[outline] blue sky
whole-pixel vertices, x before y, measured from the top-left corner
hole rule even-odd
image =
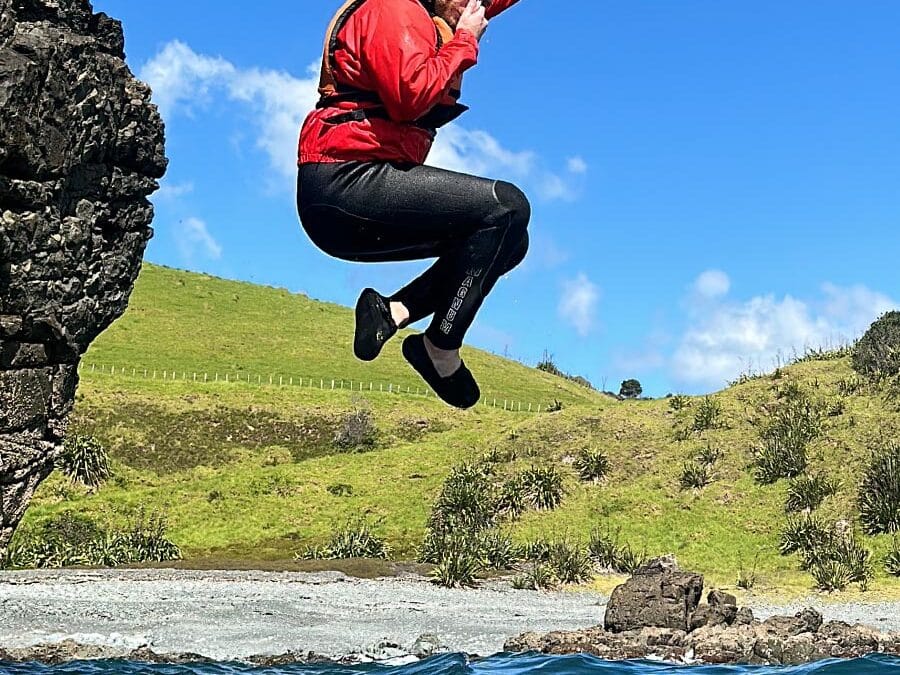
[[[469,335],[470,343],[533,365],[547,349],[562,369],[617,391],[622,380],[636,376],[648,395],[715,392],[743,372],[769,370],[792,353],[853,340],[882,312],[900,307],[897,271],[900,246],[900,41],[900,4],[893,0],[724,3],[719,0],[645,0],[553,2],[524,0],[493,22],[482,44],[480,63],[466,77],[464,99],[473,110],[442,132],[428,163],[514,181],[533,201],[532,249],[524,264],[497,285]],[[254,3],[95,0],[94,7],[124,21],[129,66],[151,84],[167,125],[168,173],[154,201],[158,211],[148,261],[304,292],[312,297],[351,306],[364,285],[392,292],[426,264],[356,265],[330,259],[313,247],[299,227],[294,202],[296,139],[300,123],[313,103],[323,31],[339,0],[259,0]]]

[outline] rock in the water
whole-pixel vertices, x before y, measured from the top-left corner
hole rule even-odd
[[[697,605],[702,592],[702,577],[681,571],[669,560],[654,562],[636,572],[634,577],[614,591],[609,606],[613,607],[611,628],[608,609],[606,630],[600,626],[579,631],[555,632],[547,634],[527,633],[507,641],[503,649],[509,651],[536,651],[553,654],[588,653],[607,659],[647,658],[718,664],[798,664],[835,657],[859,657],[874,653],[900,655],[900,633],[884,634],[870,628],[833,621],[823,624],[821,613],[808,608],[792,616],[774,616],[763,622],[754,619],[750,608],[737,608],[735,596],[712,590],[708,596],[709,604]],[[687,620],[688,630],[670,625]],[[634,627],[641,620],[657,624]]]
[[[433,634],[422,634],[416,640],[410,648],[408,652],[419,658],[426,658],[440,652],[447,651],[448,647],[441,641],[439,637]]]
[[[735,621],[738,611],[737,606],[733,604],[727,605],[718,605],[714,606],[705,604],[700,604],[691,616],[690,623],[690,630],[695,630],[705,626],[731,625]]]
[[[121,24],[102,13],[94,14],[89,0],[0,0],[0,552],[8,542],[38,484],[50,473],[63,441],[77,383],[77,362],[92,340],[124,311],[151,234],[152,207],[147,198],[156,189],[166,167],[163,124],[146,86],[134,78],[124,61],[124,42]]]
[[[702,575],[681,571],[672,559],[657,559],[636,570],[631,579],[614,589],[606,610],[605,621],[606,631],[621,632],[649,627],[667,628],[685,631],[690,629],[692,614],[699,604],[704,584]]]
[[[730,605],[737,606],[737,600],[735,596],[715,589],[711,589],[708,594],[707,599],[708,604],[712,607]]]

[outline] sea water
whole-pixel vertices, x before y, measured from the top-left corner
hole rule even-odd
[[[881,655],[852,660],[829,660],[798,666],[686,666],[647,661],[607,662],[588,655],[552,656],[529,654],[500,654],[485,659],[471,660],[460,654],[444,654],[404,666],[373,664],[346,666],[326,664],[256,667],[234,663],[221,663],[178,665],[162,665],[123,661],[83,661],[54,666],[35,664],[0,664],[0,674],[7,675],[240,675],[244,674],[267,675],[653,675],[887,675],[900,675],[900,659]]]

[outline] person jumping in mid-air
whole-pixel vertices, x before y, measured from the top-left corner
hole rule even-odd
[[[386,341],[402,327],[434,315],[425,334],[406,337],[401,348],[405,358],[444,402],[463,409],[475,405],[481,396],[478,384],[459,356],[460,346],[483,301],[499,278],[522,262],[528,249],[529,202],[523,192],[512,184],[424,166],[437,130],[467,110],[459,101],[462,73],[477,64],[479,41],[490,19],[511,6],[518,0],[348,0],[333,19],[326,36],[318,107],[306,118],[300,135],[297,202],[300,221],[314,245],[333,257],[356,262],[377,262],[437,258],[436,262],[419,277],[388,298],[367,287],[356,304],[354,351],[360,360],[375,360]]]

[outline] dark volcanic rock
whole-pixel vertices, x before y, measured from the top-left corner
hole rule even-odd
[[[121,23],[93,10],[88,0],[0,0],[0,551],[8,541],[38,484],[49,474],[62,443],[77,384],[77,362],[92,340],[124,311],[151,234],[152,207],[147,199],[166,169],[162,121],[145,85],[134,78],[124,61]]]
[[[709,604],[697,605],[702,593],[702,577],[679,570],[672,560],[661,559],[637,571],[632,579],[615,589],[609,605],[616,603],[612,616],[614,623],[578,631],[554,632],[548,634],[526,633],[507,641],[504,647],[507,651],[535,651],[552,654],[589,653],[607,659],[659,658],[667,660],[696,661],[715,664],[798,664],[830,658],[854,658],[873,653],[900,655],[900,633],[884,634],[867,627],[832,621],[823,624],[821,613],[808,608],[793,616],[774,616],[763,622],[755,620],[749,608],[738,609],[735,596],[712,590],[708,597]],[[687,622],[688,631],[670,625],[683,620]],[[669,626],[658,626],[662,622],[670,622]]]
[[[635,571],[631,579],[614,589],[606,610],[605,625],[608,631],[621,632],[648,627],[668,628],[686,631],[690,628],[691,616],[701,600],[703,585],[702,575],[681,571],[672,558],[660,558],[652,561]]]

